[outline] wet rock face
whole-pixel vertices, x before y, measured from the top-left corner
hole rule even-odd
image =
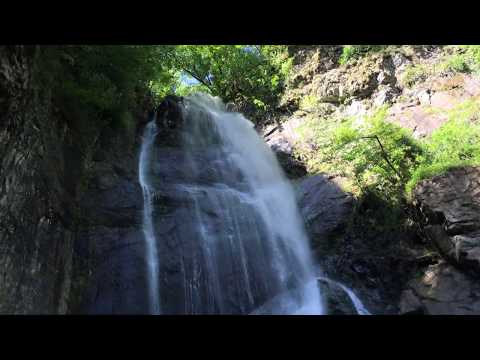
[[[181,97],[170,95],[165,98],[156,109],[157,116],[156,117],[156,122],[158,129],[162,132],[162,136],[156,138],[156,144],[159,146],[164,146],[177,147],[181,145],[180,130],[184,124],[184,107],[183,98]]]
[[[121,139],[112,138],[113,143],[108,143],[106,149],[98,149],[103,153],[102,157],[94,156],[95,161],[90,164],[90,175],[86,188],[82,193],[79,200],[79,222],[74,252],[74,258],[78,264],[75,269],[74,274],[76,281],[85,284],[75,294],[71,301],[70,313],[105,314],[147,314],[149,309],[146,276],[145,243],[142,227],[143,195],[138,179],[138,144],[128,143]],[[146,122],[142,117],[138,123]]]
[[[372,314],[397,314],[399,309],[398,304],[401,294],[415,269],[420,266],[417,258],[423,254],[423,247],[412,246],[412,234],[405,232],[379,231],[364,225],[368,218],[360,215],[354,209],[354,201],[350,195],[342,190],[331,178],[321,175],[317,175],[298,180],[296,184],[299,208],[306,225],[310,240],[320,266],[326,277],[337,280],[352,289]],[[351,308],[352,304],[345,292],[335,287],[325,286],[325,295],[330,314],[356,314],[355,310]],[[407,251],[406,247],[413,247]]]
[[[480,167],[470,167],[453,170],[444,175],[437,176],[431,179],[423,181],[417,186],[414,192],[415,202],[419,209],[425,222],[424,229],[430,240],[449,261],[463,269],[477,276],[480,275]]]
[[[70,274],[74,237],[73,224],[74,208],[72,199],[77,189],[64,175],[69,169],[68,161],[75,155],[73,149],[63,145],[63,128],[60,121],[53,116],[48,92],[36,88],[33,80],[36,48],[20,46],[0,46],[0,250],[0,313],[66,313],[71,280]]]
[[[297,159],[293,157],[291,153],[279,150],[274,152],[280,165],[283,169],[285,173],[288,178],[293,179],[299,178],[305,176],[307,172],[305,165]]]

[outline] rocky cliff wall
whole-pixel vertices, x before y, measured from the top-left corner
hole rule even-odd
[[[39,65],[43,54],[42,46],[0,46],[0,255],[0,313],[46,314],[67,313],[78,307],[89,279],[95,271],[94,255],[104,248],[108,238],[85,234],[94,231],[91,218],[101,210],[111,211],[108,226],[126,228],[120,219],[122,208],[117,212],[108,207],[113,204],[97,199],[107,187],[117,185],[116,181],[120,178],[135,184],[136,150],[136,128],[122,131],[96,126],[87,129],[83,109],[63,103],[44,79],[44,69]],[[98,211],[93,213],[85,202],[85,195],[95,189]],[[133,114],[137,124],[144,122],[147,114],[138,108]],[[122,187],[115,193],[128,194]],[[115,196],[110,195],[111,201],[118,201]],[[101,217],[97,217],[97,222],[102,222]]]

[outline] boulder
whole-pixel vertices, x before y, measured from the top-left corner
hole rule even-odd
[[[170,95],[165,97],[163,101],[159,105],[156,110],[157,112],[157,117],[156,121],[159,128],[172,129],[182,124],[183,119],[182,113],[183,103],[183,98],[178,96]]]
[[[402,293],[400,300],[400,314],[413,314],[440,315],[444,314],[453,315],[472,315],[480,313],[480,284],[445,261],[440,261],[439,263],[431,265],[422,273],[418,276],[410,281],[405,289]]]
[[[328,281],[324,279],[319,279],[319,285],[321,289],[324,298],[328,316],[329,315],[358,315],[354,305],[352,301],[346,292],[342,289],[334,282]]]
[[[419,210],[424,223],[424,230],[429,239],[451,263],[476,275],[480,275],[480,167],[467,167],[452,170],[446,173],[421,182],[416,187],[414,191],[414,204]]]
[[[324,175],[315,175],[302,180],[297,184],[297,188],[299,199],[299,205],[300,211],[305,221],[309,235],[316,239],[320,239],[326,241],[329,236],[333,235],[335,231],[343,227],[347,221],[353,209],[353,198],[350,194],[346,193],[334,182],[332,177],[328,177]]]

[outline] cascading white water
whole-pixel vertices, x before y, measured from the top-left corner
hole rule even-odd
[[[141,182],[145,196],[145,235],[148,245],[152,294],[161,292],[162,313],[293,314],[324,314],[323,302],[316,279],[307,238],[291,184],[284,175],[274,154],[257,133],[252,123],[239,113],[228,112],[220,100],[204,94],[195,94],[185,98],[181,131],[181,150],[170,143],[163,148],[153,146],[153,157],[149,157],[155,135],[153,122],[146,128],[140,166]],[[164,207],[152,213],[150,197],[153,192],[167,201]],[[151,179],[146,176],[146,168],[152,169]],[[160,269],[157,275],[158,263],[155,259],[160,257]],[[157,234],[158,254],[155,245],[155,234]],[[155,280],[161,278],[161,290]],[[168,136],[159,130],[158,136]]]
[[[160,314],[159,286],[158,257],[155,235],[152,222],[152,193],[150,188],[149,175],[149,169],[153,143],[157,132],[155,121],[151,121],[146,125],[143,136],[143,140],[141,148],[139,164],[139,181],[142,188],[144,199],[143,222],[143,230],[146,243],[146,256],[148,267],[149,301],[151,314]]]

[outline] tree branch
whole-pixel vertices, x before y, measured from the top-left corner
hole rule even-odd
[[[386,152],[378,136],[377,135],[374,135],[370,136],[366,136],[358,137],[349,141],[348,141],[341,145],[341,147],[342,147],[356,140],[363,139],[375,139],[378,143],[380,147],[383,159],[384,159],[389,166],[394,172],[398,177],[401,181],[403,178],[401,175],[393,165],[390,161]]]
[[[210,84],[206,83],[203,79],[196,75],[192,72],[186,69],[187,68],[182,68],[182,72],[183,71],[187,73],[198,81],[202,84],[204,85],[211,90],[213,90]]]
[[[402,176],[400,174],[390,161],[386,152],[385,151],[381,142],[377,135],[372,135],[374,136],[369,136],[359,137],[362,139],[376,139],[381,149],[382,155],[382,156],[384,159],[399,178],[400,179],[402,179]]]
[[[266,134],[265,133],[264,138],[266,138],[272,134],[276,131],[280,129],[280,126],[275,126],[273,129]]]

